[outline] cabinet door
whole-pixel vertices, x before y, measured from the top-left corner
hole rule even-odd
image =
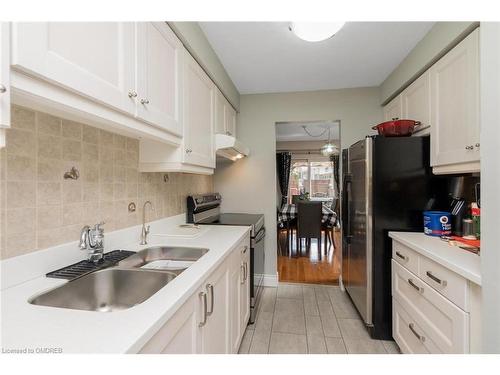
[[[235,258],[230,269],[229,282],[229,291],[230,303],[229,307],[230,325],[230,348],[232,353],[238,353],[239,347],[243,333],[241,329],[240,299],[241,289],[240,285],[243,279],[242,267],[240,263],[240,259],[239,254],[234,254]]]
[[[436,166],[479,161],[479,29],[477,29],[430,68],[431,94],[431,165]]]
[[[430,125],[430,76],[428,71],[427,71],[402,92],[403,117],[406,119],[410,119],[421,122],[421,125],[416,128],[418,132],[417,135],[429,134],[428,128]]]
[[[244,334],[250,317],[250,271],[251,273],[250,264],[250,250],[246,244],[242,251],[242,271],[243,273],[242,278],[242,282],[240,285],[240,324],[241,334]]]
[[[201,343],[201,337],[199,324],[201,319],[202,302],[198,291],[185,302],[182,306],[168,321],[145,345],[140,351],[141,354],[157,354],[161,353],[170,354],[193,354],[200,353]]]
[[[134,24],[121,22],[29,22],[27,23],[14,23],[12,37],[12,63],[14,68],[61,86],[67,89],[114,108],[127,113],[135,114],[135,100],[128,95],[134,86],[135,47],[134,34]]]
[[[0,22],[0,148],[4,143],[4,131],[2,128],[10,127],[10,53],[10,43],[9,30],[10,26],[8,22]]]
[[[136,24],[137,52],[137,66],[136,70],[137,86],[137,116],[143,120],[176,134],[182,136],[182,94],[181,90],[182,84],[182,66],[183,48],[181,42],[164,22],[142,22]]]
[[[384,106],[383,110],[384,116],[384,121],[390,121],[394,119],[401,119],[403,116],[402,99],[401,95],[399,95],[395,98],[385,106]]]
[[[209,354],[226,354],[230,352],[229,347],[229,299],[228,270],[227,263],[224,263],[208,278],[205,284],[205,293],[207,293],[208,304],[207,315],[207,322],[202,328],[202,352]]]
[[[235,137],[236,135],[236,112],[230,104],[226,101],[227,104],[225,110],[225,122],[226,134]]]
[[[222,94],[219,90],[216,90],[215,109],[215,130],[216,134],[225,134],[226,131],[225,126],[226,128],[225,113],[225,99]]]
[[[214,129],[215,85],[189,53],[185,49],[184,78],[184,113],[184,138],[183,142],[184,148],[184,156],[183,161],[186,163],[211,168],[215,168]]]

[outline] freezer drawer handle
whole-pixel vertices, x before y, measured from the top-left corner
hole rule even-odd
[[[396,250],[396,255],[403,260],[407,260],[408,258],[404,255],[397,251]]]
[[[414,325],[413,323],[409,323],[409,326],[408,326],[411,331],[417,338],[419,340],[422,342],[425,342],[425,338],[424,336],[417,333],[414,327]]]
[[[408,284],[418,291],[418,292],[422,293],[424,292],[424,288],[422,287],[417,286],[413,281],[412,279],[408,279]]]
[[[426,275],[431,279],[437,283],[443,286],[444,288],[447,284],[448,283],[444,280],[439,279],[439,278],[434,275],[429,271],[426,271]]]

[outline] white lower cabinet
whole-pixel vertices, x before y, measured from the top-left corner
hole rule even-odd
[[[237,353],[249,318],[250,305],[249,292],[249,239],[247,235],[237,246],[218,268],[207,277],[196,291],[138,352],[145,354],[193,354],[197,353],[212,354],[224,354]],[[245,261],[248,265],[245,270]]]
[[[392,279],[393,327],[393,337],[400,347],[403,353],[443,353],[454,354],[478,352],[479,346],[477,338],[480,337],[480,297],[480,288],[451,270],[402,244],[393,240]]]

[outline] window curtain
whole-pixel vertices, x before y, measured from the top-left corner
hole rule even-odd
[[[339,159],[340,155],[331,155],[330,158],[331,163],[332,161],[333,171],[333,175],[335,187],[335,192],[334,207],[331,208],[338,214],[339,214],[339,199],[340,193],[339,195],[340,190],[339,183]]]
[[[287,203],[289,182],[290,177],[291,163],[292,155],[288,152],[281,152],[276,154],[276,160],[277,174],[281,195],[282,199],[281,200],[281,206]]]

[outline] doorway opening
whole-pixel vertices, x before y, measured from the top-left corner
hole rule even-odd
[[[340,140],[340,120],[328,120],[326,121],[296,122],[276,122],[277,212],[277,245],[278,273],[280,282],[290,282],[337,285],[341,269],[340,197],[339,168]]]

